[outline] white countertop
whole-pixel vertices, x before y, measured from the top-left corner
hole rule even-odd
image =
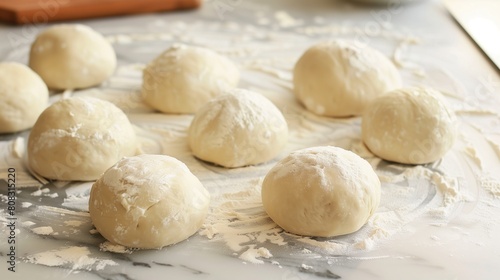
[[[498,71],[462,30],[439,1],[423,1],[396,7],[362,5],[345,1],[321,0],[236,1],[210,0],[199,10],[79,21],[101,32],[111,40],[118,56],[119,67],[115,75],[100,88],[74,93],[101,97],[113,101],[126,112],[139,133],[145,151],[172,155],[185,162],[213,195],[212,211],[204,228],[185,242],[159,250],[134,251],[130,254],[99,250],[105,240],[99,234],[91,233],[92,227],[86,208],[90,183],[56,183],[43,186],[31,177],[11,149],[17,143],[23,148],[17,137],[26,137],[27,133],[0,136],[0,194],[6,195],[7,168],[15,167],[18,175],[16,273],[8,271],[8,228],[2,225],[0,237],[0,275],[2,279],[254,279],[440,279],[497,279],[500,271],[500,133],[500,79]],[[283,111],[291,130],[290,142],[282,157],[292,150],[315,145],[335,145],[353,150],[370,161],[382,178],[383,192],[381,206],[369,223],[359,233],[332,239],[306,239],[278,232],[268,218],[263,224],[272,228],[256,232],[248,224],[252,215],[264,216],[259,199],[259,182],[275,162],[228,171],[195,160],[185,145],[186,130],[192,117],[155,114],[140,101],[141,67],[174,42],[181,42],[210,47],[228,56],[239,64],[242,70],[241,86],[261,92],[270,99]],[[401,166],[380,161],[364,149],[360,141],[360,118],[340,119],[320,118],[306,112],[294,99],[290,89],[291,68],[302,52],[312,43],[338,37],[360,40],[380,50],[398,63],[406,85],[428,85],[443,91],[460,120],[460,136],[454,148],[440,162],[422,167]],[[44,26],[0,26],[0,57],[2,61],[27,62],[30,42]],[[237,226],[218,212],[221,208],[239,216],[241,234],[224,233],[224,228]],[[248,257],[245,252],[264,247],[273,257]],[[0,221],[7,225],[6,199],[0,200]],[[242,238],[236,249],[229,244],[236,238]]]

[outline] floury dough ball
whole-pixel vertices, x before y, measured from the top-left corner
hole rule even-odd
[[[13,62],[5,62],[0,64],[0,133],[12,133],[27,129],[33,126],[39,116],[48,104],[49,93],[47,87],[41,78],[27,66]]]
[[[215,52],[205,48],[183,45],[175,45],[164,52],[150,63],[148,64],[143,73],[142,95],[145,102],[155,109],[165,113],[194,113],[203,105],[210,100],[220,95],[225,90],[231,89],[237,86],[239,79],[239,71],[235,64],[225,57],[220,55]]]
[[[55,102],[41,114],[31,131],[28,142],[28,159],[30,167],[37,173],[46,178],[59,180],[86,181],[95,180],[106,170],[123,157],[135,155],[137,150],[137,142],[135,132],[126,115],[112,103],[91,97],[75,97]]]
[[[352,152],[340,148],[329,146],[323,146],[304,149],[294,152],[276,164],[265,177],[262,186],[262,199],[265,210],[275,223],[287,231],[298,235],[324,237],[331,237],[355,232],[363,226],[379,205],[381,192],[379,179],[368,162]]]
[[[98,231],[109,241],[125,246],[147,249],[159,248],[182,241],[192,235],[201,227],[208,212],[210,197],[208,192],[201,183],[190,171],[185,164],[172,157],[160,155],[141,155],[122,159],[103,174],[101,178],[92,186],[89,203],[89,210],[92,221]]]
[[[192,152],[197,158],[226,167],[233,168],[262,163],[270,160],[279,154],[286,145],[288,137],[288,126],[280,110],[270,101],[260,94],[245,90],[236,89],[205,104],[195,115],[189,129],[188,139]]]
[[[401,77],[397,69],[391,61],[378,51],[358,42],[337,40],[317,44],[308,49],[302,56],[295,65],[293,81],[294,85],[294,92],[299,101],[310,111],[318,115],[333,117],[344,117],[360,115],[372,100],[376,97],[401,86]]]
[[[362,118],[362,137],[365,144],[373,153],[383,159],[406,164],[421,164],[433,162],[441,158],[453,145],[456,135],[456,118],[453,112],[448,109],[440,92],[429,88],[420,88],[416,87],[396,90],[388,93],[374,100],[368,108]]]
[[[49,88],[56,89],[74,89],[85,88],[98,85],[111,76],[115,69],[116,65],[116,56],[113,48],[109,42],[100,34],[87,26],[78,24],[62,24],[52,26],[39,34],[31,47],[29,62],[29,66],[42,77]]]

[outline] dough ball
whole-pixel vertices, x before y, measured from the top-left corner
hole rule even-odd
[[[2,100],[0,103],[0,133],[9,133],[21,131],[32,127],[38,117],[48,104],[48,99],[49,95],[47,87],[41,78],[27,66],[13,62],[0,63],[0,99]]]
[[[107,170],[99,180],[92,186],[89,203],[89,210],[92,221],[98,231],[111,242],[130,247],[149,249],[159,248],[185,240],[200,228],[208,212],[210,197],[208,192],[201,183],[189,170],[186,165],[172,157],[160,155],[142,155],[123,159]]]
[[[295,234],[308,236],[329,237],[347,234],[354,232],[361,228],[378,207],[380,199],[380,181],[369,163],[354,153],[340,148],[328,146],[304,149],[294,152],[276,164],[265,177],[262,186],[262,199],[265,210],[272,219],[285,230]]]
[[[338,40],[316,44],[306,51],[295,65],[293,81],[294,85],[294,92],[299,101],[310,111],[318,115],[333,117],[343,117],[360,115],[370,102],[376,97],[386,92],[401,87],[401,77],[393,63],[380,52],[358,42]]]
[[[236,89],[205,104],[195,115],[189,129],[188,140],[193,154],[200,159],[226,167],[239,167],[262,163],[272,159],[280,153],[287,143],[288,135],[288,129],[287,124],[280,110],[270,101],[260,94],[244,90]]]
[[[225,90],[237,87],[239,79],[239,70],[230,60],[210,50],[205,48],[183,45],[175,45],[164,52],[149,64],[143,72],[142,96],[146,103],[155,109],[165,113],[194,113],[203,105],[210,100],[218,96]]]
[[[65,180],[80,180],[84,181],[95,180],[107,169],[123,157],[135,155],[137,149],[135,132],[126,115],[118,108],[110,102],[90,97],[74,97],[55,102],[41,114],[31,131],[28,142],[28,159],[31,168],[40,175],[50,179]]]
[[[112,75],[116,66],[116,56],[113,48],[109,42],[100,34],[87,26],[78,24],[59,24],[51,27],[40,33],[31,47],[29,62],[30,67],[41,76],[49,88],[56,89],[73,89],[90,87],[100,84]]]
[[[362,119],[362,137],[365,144],[375,155],[386,160],[407,164],[422,164],[439,160],[452,146],[456,136],[456,119],[454,115],[446,106],[440,93],[430,88],[406,88],[393,91],[376,99],[367,109]]]

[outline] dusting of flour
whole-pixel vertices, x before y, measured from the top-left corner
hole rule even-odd
[[[119,264],[111,260],[107,260],[89,257],[91,254],[88,247],[78,246],[71,246],[69,247],[64,247],[59,249],[33,254],[26,257],[27,262],[48,266],[67,267],[73,270],[83,270],[90,271],[94,269],[97,270],[101,270],[108,266],[114,266]]]

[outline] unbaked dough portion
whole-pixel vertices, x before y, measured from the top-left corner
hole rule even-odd
[[[31,47],[29,62],[29,66],[42,77],[49,88],[56,89],[72,89],[85,88],[101,84],[105,80],[112,75],[116,66],[116,56],[113,48],[109,42],[100,34],[87,26],[79,24],[61,24],[50,27],[39,34]]]
[[[159,248],[182,241],[195,233],[201,226],[208,212],[210,197],[208,192],[201,183],[190,171],[185,164],[172,157],[160,155],[141,155],[123,159],[107,170],[99,180],[92,186],[89,203],[89,210],[92,221],[98,231],[111,242],[130,247],[149,249]]]
[[[368,107],[362,118],[362,137],[365,144],[374,154],[386,160],[407,164],[422,164],[439,160],[452,146],[456,137],[456,118],[453,112],[448,109],[440,92],[429,88],[416,87],[396,90],[378,98]]]
[[[38,117],[48,104],[48,99],[49,95],[47,87],[41,78],[27,66],[13,62],[5,62],[0,64],[0,133],[9,133],[21,131],[32,127]]]
[[[95,180],[107,169],[123,157],[135,155],[137,150],[136,137],[135,132],[126,115],[112,103],[91,97],[74,97],[55,102],[41,114],[31,131],[28,142],[28,160],[31,168],[40,175],[50,179],[65,180],[80,180],[84,181]]]
[[[355,232],[363,226],[379,205],[380,197],[380,181],[368,162],[352,152],[336,147],[325,146],[304,149],[294,152],[276,164],[265,177],[262,186],[262,199],[265,210],[274,221],[285,230],[291,233],[308,236],[331,237]]]
[[[318,115],[333,117],[342,117],[360,115],[371,101],[376,97],[401,86],[401,79],[400,74],[394,64],[380,52],[359,42],[351,41],[337,40],[317,44],[308,49],[302,56],[295,65],[293,81],[294,85],[294,92],[299,101],[310,111]]]
[[[203,105],[210,100],[220,95],[226,90],[234,88],[237,86],[239,79],[239,71],[235,64],[225,57],[220,55],[213,51],[205,48],[183,45],[174,45],[148,64],[143,73],[142,96],[146,103],[152,107],[164,113],[194,113]]]
[[[194,155],[200,159],[226,167],[233,168],[262,163],[272,159],[280,153],[287,143],[288,135],[288,129],[286,121],[279,109],[265,97],[257,93],[245,90],[236,89],[205,104],[196,114],[190,126],[188,136],[189,144]]]

